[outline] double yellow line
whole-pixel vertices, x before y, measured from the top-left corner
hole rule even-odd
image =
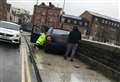
[[[29,66],[27,53],[26,48],[22,47],[21,48],[21,82],[27,82],[25,81],[30,82],[31,82],[30,68]],[[25,77],[26,77],[26,78],[25,79]]]

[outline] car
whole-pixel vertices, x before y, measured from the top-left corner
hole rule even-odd
[[[44,48],[45,52],[54,53],[59,54],[57,53],[61,54],[60,53],[62,54],[65,53],[67,44],[67,38],[69,34],[69,31],[67,31],[60,29],[50,28],[47,33],[47,36]]]
[[[10,22],[4,21],[0,21],[0,41],[11,43],[18,45],[20,45],[21,41],[21,37],[20,30],[21,26],[17,24]]]

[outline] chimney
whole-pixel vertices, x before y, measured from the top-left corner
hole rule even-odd
[[[49,7],[54,7],[54,6],[50,1],[49,3]]]
[[[40,4],[43,6],[45,6],[45,3],[43,2]]]

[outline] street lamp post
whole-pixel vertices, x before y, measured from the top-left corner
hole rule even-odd
[[[65,0],[64,0],[63,5],[62,14],[64,14],[65,4]]]
[[[63,30],[64,19],[65,18],[61,17],[61,27]],[[62,15],[63,17],[65,6],[65,0],[64,0],[63,4]]]
[[[38,1],[40,0],[37,0],[36,3],[36,5],[38,5]]]

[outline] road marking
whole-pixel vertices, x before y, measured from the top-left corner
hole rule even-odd
[[[27,77],[27,81],[30,82],[31,82],[31,80],[30,69],[29,65],[28,60],[27,52],[25,52],[25,57],[26,65]],[[26,49],[25,48],[25,50],[26,50]]]
[[[22,47],[21,48],[21,63],[22,61],[21,66],[21,82],[25,82],[25,75],[24,62],[24,56],[23,51],[24,51]]]
[[[26,47],[27,45],[24,43],[21,45],[21,52],[20,53],[21,54],[21,82],[26,82],[27,81],[27,82],[31,82],[30,66],[29,68],[28,55],[27,55],[27,49],[26,49],[27,47]],[[25,41],[24,41],[25,42]]]

